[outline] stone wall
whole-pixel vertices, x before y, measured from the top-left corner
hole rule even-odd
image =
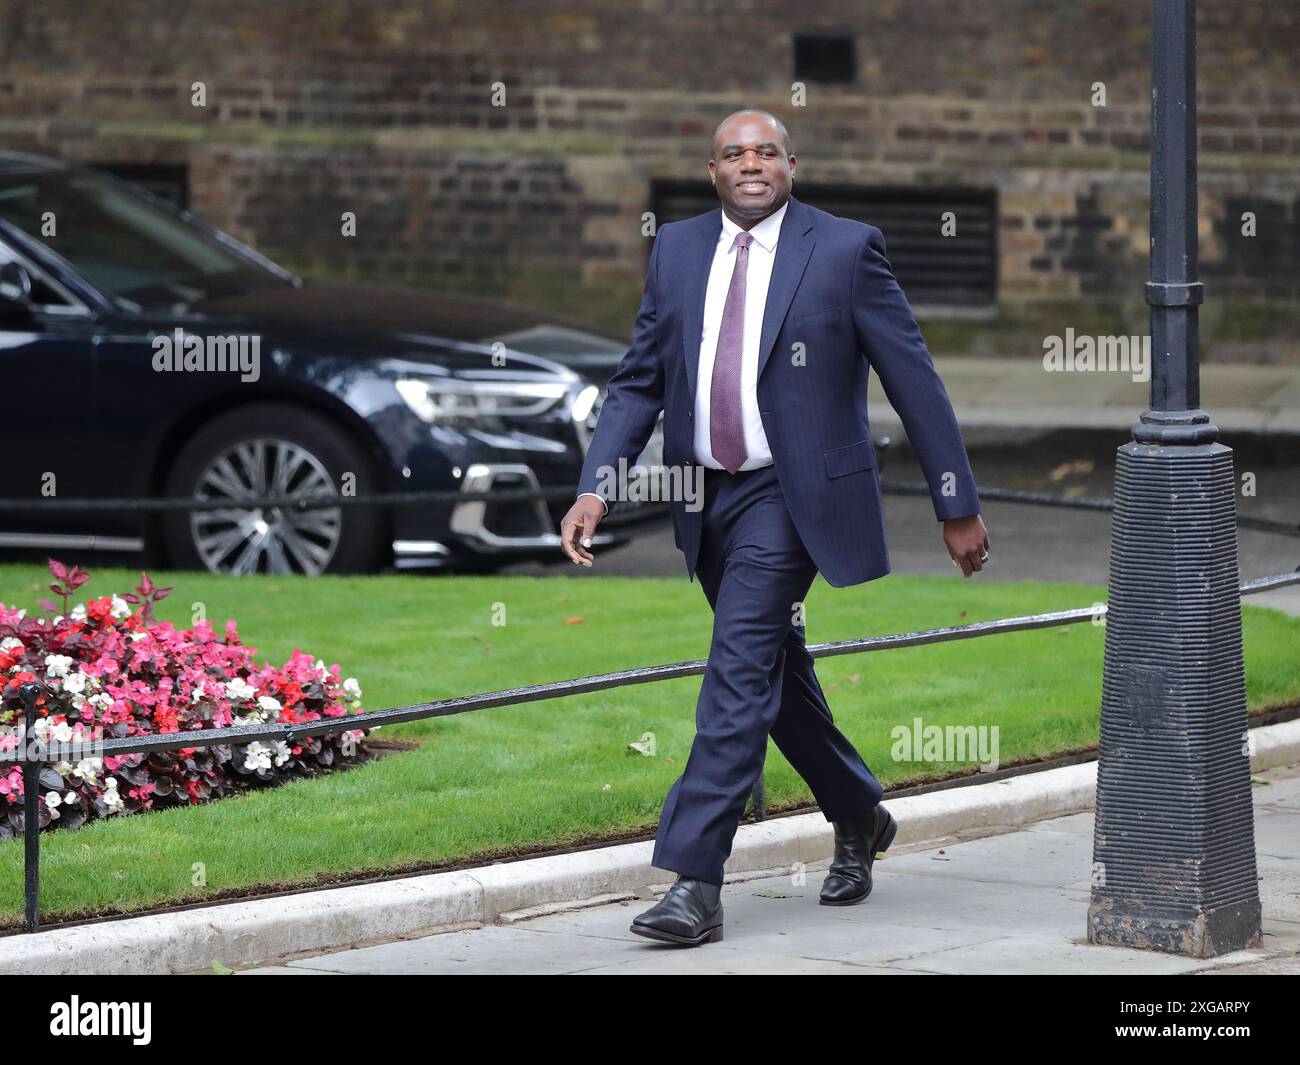
[[[165,1],[0,0],[0,146],[99,164],[149,163],[187,168],[192,209],[301,273],[480,291],[561,308],[626,335],[639,297],[647,246],[641,223],[652,178],[707,180],[708,137],[719,118],[738,106],[763,106],[782,116],[792,132],[801,180],[878,185],[974,185],[998,190],[999,321],[925,324],[933,350],[1037,354],[1043,323],[1144,333],[1150,98],[1150,4],[1121,0],[999,0],[965,6],[934,0],[842,4],[810,0],[669,0],[491,3],[451,0]],[[1300,257],[1300,13],[1266,0],[1201,0],[1198,19],[1203,330],[1206,358],[1279,360],[1293,350]],[[794,104],[793,32],[851,33],[858,73],[847,85],[810,82]],[[1243,211],[1258,215],[1258,236],[1240,236]],[[339,234],[344,210],[358,214],[357,236]],[[206,106],[192,103],[195,82],[206,89]],[[1098,82],[1105,86],[1105,107],[1092,102]]]

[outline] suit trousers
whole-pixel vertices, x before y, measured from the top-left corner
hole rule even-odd
[[[809,786],[827,821],[863,821],[882,799],[883,789],[850,741],[836,728],[805,644],[801,605],[818,571],[795,528],[773,464],[734,474],[705,466],[700,553],[696,571],[714,614],[711,644],[696,709],[696,733],[683,773],[672,786],[663,804],[651,865],[719,885],[747,799],[763,771],[768,735]]]

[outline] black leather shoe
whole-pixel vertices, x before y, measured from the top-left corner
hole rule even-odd
[[[872,891],[872,865],[875,859],[891,845],[896,835],[897,823],[882,804],[877,804],[870,817],[861,823],[845,822],[832,822],[835,833],[835,852],[820,894],[820,903],[828,905],[849,905],[865,899]]]
[[[692,946],[723,940],[723,909],[720,899],[720,885],[689,877],[680,876],[657,904],[634,918],[630,930],[636,934],[657,940]]]

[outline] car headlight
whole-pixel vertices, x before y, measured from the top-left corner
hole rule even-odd
[[[473,381],[461,379],[442,379],[402,378],[395,382],[396,389],[411,410],[422,420],[431,424],[452,424],[494,417],[527,417],[542,414],[554,407],[567,396],[572,386],[562,381]]]
[[[575,422],[587,424],[596,408],[596,403],[600,395],[600,391],[595,385],[590,385],[581,389],[574,400],[569,413]],[[591,424],[594,428],[594,419]]]

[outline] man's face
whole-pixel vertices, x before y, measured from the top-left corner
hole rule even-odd
[[[786,154],[781,133],[770,120],[759,116],[740,116],[727,122],[719,129],[714,145],[714,157],[709,163],[709,172],[724,209],[733,219],[756,222],[780,208],[788,199],[795,170],[795,156]]]

